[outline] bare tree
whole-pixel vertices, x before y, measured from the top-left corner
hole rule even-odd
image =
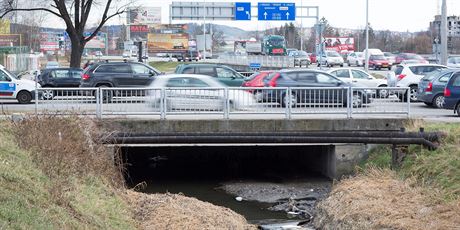
[[[71,52],[70,67],[80,67],[82,53],[86,43],[96,36],[105,23],[110,19],[125,12],[130,2],[122,1],[114,1],[120,4],[113,4],[113,0],[103,0],[99,1],[95,0],[44,0],[42,5],[37,7],[32,7],[28,4],[19,4],[17,0],[0,0],[0,19],[12,12],[21,11],[40,11],[49,13],[62,19],[66,26],[66,31],[71,41],[72,48]],[[99,7],[103,10],[96,13],[101,15],[95,30],[87,37],[84,36],[85,29],[92,9],[98,10]],[[28,3],[29,1],[24,2]]]

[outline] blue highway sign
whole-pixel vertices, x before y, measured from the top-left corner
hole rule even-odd
[[[258,20],[267,21],[291,21],[295,20],[295,14],[296,12],[295,3],[258,3]]]
[[[249,66],[251,69],[260,69],[261,68],[261,64],[259,63],[250,63]]]
[[[236,2],[235,5],[235,20],[251,20],[251,3],[249,2]]]

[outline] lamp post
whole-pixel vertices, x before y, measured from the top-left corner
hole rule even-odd
[[[303,50],[303,0],[301,0],[301,6],[300,10],[301,16],[300,21],[301,19],[300,37],[300,50]]]
[[[366,0],[366,33],[366,42],[365,59],[365,71],[368,72],[369,70],[369,56],[368,52],[369,40],[369,30],[368,13],[368,1],[370,0]]]
[[[446,0],[442,0],[441,20],[441,35],[440,33],[441,41],[441,51],[440,64],[445,65],[447,64],[447,40],[447,5]]]

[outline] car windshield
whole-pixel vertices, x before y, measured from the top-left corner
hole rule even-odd
[[[434,70],[435,71],[430,72],[422,78],[422,81],[431,81],[437,77],[437,76],[444,75],[444,74],[449,72],[451,71],[447,71],[442,69],[438,69]]]
[[[8,74],[11,78],[18,79],[16,75],[12,73],[8,70],[5,68],[1,69]]]
[[[270,38],[268,41],[270,45],[275,46],[280,46],[284,45],[284,39],[282,38],[278,38],[274,37],[276,38]]]
[[[404,68],[403,66],[399,65],[398,65],[395,70],[395,74],[398,75],[400,75],[402,72]]]
[[[395,55],[391,53],[384,53],[384,56],[387,57],[394,57]]]
[[[340,57],[340,55],[336,52],[326,52],[327,56],[332,57]]]
[[[416,60],[423,60],[424,58],[419,55],[413,54],[408,54],[407,57],[407,59]]]
[[[306,52],[304,51],[298,51],[296,54],[296,56],[304,57],[308,56]]]
[[[386,60],[386,58],[382,55],[371,55],[371,57],[370,58],[374,60]]]
[[[355,54],[359,57],[364,57],[364,54],[360,52],[358,52]]]
[[[460,64],[460,56],[456,56],[458,57],[450,57],[448,61],[448,63],[456,64]]]

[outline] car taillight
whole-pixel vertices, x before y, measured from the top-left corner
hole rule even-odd
[[[429,82],[429,83],[426,89],[424,90],[427,92],[431,92],[433,88],[431,87],[433,87],[432,82]]]
[[[88,74],[83,74],[82,76],[82,80],[89,80],[90,79],[90,75]]]
[[[398,74],[397,81],[399,81],[401,80],[405,77],[407,76],[404,74],[400,74],[399,76]]]
[[[276,80],[272,80],[269,82],[269,86],[272,87],[276,87],[277,85]]]
[[[450,97],[451,95],[451,91],[447,88],[445,88],[444,91],[444,97]]]

